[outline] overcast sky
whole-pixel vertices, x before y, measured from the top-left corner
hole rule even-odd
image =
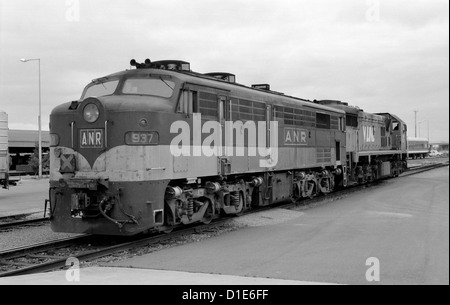
[[[221,71],[237,74],[237,82],[247,85],[258,83],[270,83],[273,90],[308,99],[336,99],[348,102],[369,112],[392,112],[404,119],[409,126],[409,135],[414,136],[414,110],[418,111],[418,125],[421,137],[427,137],[429,122],[431,141],[449,141],[449,0],[158,0],[0,0],[0,109],[9,113],[9,129],[37,129],[38,97],[38,62],[20,63],[19,58],[40,58],[42,87],[42,126],[48,131],[49,113],[58,104],[78,99],[83,89],[92,79],[129,68],[129,59],[146,60],[178,59],[191,62],[191,70],[203,73]]]

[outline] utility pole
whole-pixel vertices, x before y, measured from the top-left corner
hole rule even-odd
[[[418,110],[413,111],[415,112],[415,138],[417,138],[417,116]]]
[[[42,178],[42,140],[41,119],[41,62],[40,58],[37,58],[33,59],[21,59],[20,61],[24,62],[34,61],[38,61],[39,83],[39,103],[38,124],[38,140],[39,142],[38,146],[38,151],[39,157],[38,155],[39,161],[39,178]]]

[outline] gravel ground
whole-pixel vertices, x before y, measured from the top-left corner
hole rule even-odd
[[[426,165],[440,163],[448,162],[449,160],[448,156],[444,158],[434,158],[418,159],[414,160],[410,159],[408,161],[408,167],[411,168],[423,165]]]
[[[293,211],[285,209],[277,208],[279,209],[273,209],[259,212],[239,217],[233,220],[236,225],[247,227],[257,227],[274,225],[283,223],[296,218],[297,218],[305,213],[298,211]]]
[[[248,227],[266,226],[280,224],[300,216],[304,213],[297,211],[291,211],[286,209],[276,208],[271,210],[259,212],[239,217],[234,218],[222,225],[212,228],[203,228],[201,231],[194,234],[181,236],[170,239],[161,244],[153,245],[134,250],[125,251],[88,262],[84,262],[81,267],[88,267],[103,266],[115,262],[120,261],[139,256],[191,243],[197,243],[207,239],[212,238]]]
[[[12,229],[9,231],[5,230],[0,233],[0,251],[3,251],[19,247],[21,247],[39,243],[76,236],[77,234],[58,233],[52,232],[52,231],[49,225],[42,225],[40,226],[32,227],[28,227],[20,229]]]
[[[198,242],[247,227],[263,226],[279,224],[299,216],[303,212],[295,212],[284,209],[273,209],[239,217],[232,218],[227,222],[217,227],[211,228],[202,227],[197,233],[175,237],[162,243],[134,250],[125,251],[93,261],[83,263],[81,267],[88,267],[101,265],[142,255],[185,244]],[[13,229],[1,232],[0,237],[0,251],[4,251],[10,249],[53,240],[71,237],[77,234],[56,233],[52,232],[49,225],[42,225],[34,227],[28,227],[20,229]]]
[[[135,250],[126,251],[110,256],[82,264],[84,266],[96,266],[137,256],[189,243],[199,242],[206,239],[211,238],[247,227],[263,226],[279,224],[299,216],[303,212],[295,212],[280,208],[267,211],[264,211],[239,217],[233,218],[219,227],[209,228],[202,227],[200,231],[194,234],[179,236],[168,240],[161,244],[154,245]],[[57,239],[61,239],[75,236],[76,234],[57,233],[52,232],[49,225],[40,225],[42,226],[29,227],[2,231],[0,235],[0,252],[14,248],[40,243]]]
[[[24,221],[29,220],[38,219],[43,217],[43,212],[41,211],[37,212],[31,212],[20,214],[16,214],[8,216],[4,216],[0,217],[0,224],[2,223],[6,223],[18,221]],[[46,216],[47,218],[48,216],[48,212]]]
[[[207,239],[238,230],[246,226],[236,223],[233,218],[229,222],[214,228],[203,229],[197,233],[184,235],[175,237],[158,244],[131,250],[123,251],[110,256],[106,256],[96,260],[81,263],[82,268],[88,267],[103,266],[115,262],[151,253],[178,246],[190,243],[195,243]]]

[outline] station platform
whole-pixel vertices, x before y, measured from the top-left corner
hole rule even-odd
[[[60,271],[38,274],[4,278],[0,278],[0,286],[5,285],[108,285],[187,285],[191,286],[220,285],[254,285],[258,286],[275,285],[327,285],[329,284],[320,283],[286,280],[250,277],[184,272],[131,268],[109,267],[93,267],[79,269],[79,281],[69,281],[66,277],[67,273],[70,280],[76,277],[74,271]]]
[[[45,201],[49,196],[49,178],[38,179],[30,176],[21,177],[16,186],[12,186],[8,189],[0,189],[0,217],[3,217],[28,214],[31,215],[35,214],[40,217],[42,217],[44,212]]]

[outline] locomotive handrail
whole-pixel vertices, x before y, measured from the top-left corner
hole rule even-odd
[[[74,144],[74,128],[75,122],[73,122],[75,121],[71,122],[71,139],[72,149],[76,148],[75,147]]]
[[[108,122],[110,121],[106,120],[105,123],[105,140],[104,138],[105,144],[105,149],[109,148],[108,147]]]

